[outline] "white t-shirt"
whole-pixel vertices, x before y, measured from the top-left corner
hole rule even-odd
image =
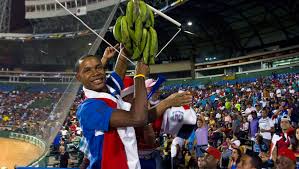
[[[270,98],[274,98],[274,93],[272,92],[269,93],[270,97]]]
[[[256,108],[254,107],[250,107],[252,108],[247,108],[242,114],[246,116],[247,115],[251,114],[252,111],[256,111]]]
[[[277,97],[281,97],[281,89],[277,89],[276,92]]]
[[[289,92],[292,94],[296,93],[295,92],[294,88],[293,90],[292,88]]]
[[[272,126],[273,127],[274,127],[274,123],[273,120],[272,120],[268,117],[266,118],[261,118],[259,121],[259,129],[270,130]],[[264,139],[271,140],[271,132],[260,132],[260,133],[263,137]]]
[[[249,127],[249,123],[247,122],[243,123],[243,124],[241,128],[241,131],[248,131]]]
[[[66,136],[68,132],[68,131],[64,129],[65,130],[61,130],[61,132],[62,136]]]
[[[165,133],[175,135],[177,134],[183,125],[184,124],[196,124],[196,115],[195,111],[191,108],[190,109],[186,109],[183,107],[172,107],[168,109],[167,109],[163,116],[163,120],[161,128],[162,132]]]
[[[221,114],[219,113],[217,113],[216,116],[217,119],[220,119],[221,118]]]

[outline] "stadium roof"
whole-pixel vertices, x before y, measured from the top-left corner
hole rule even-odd
[[[265,1],[257,0],[191,0],[178,7],[166,13],[184,24],[184,28],[195,34],[188,34],[186,33],[180,34],[163,55],[164,57],[160,60],[175,60],[184,59],[192,57],[196,58],[197,62],[201,62],[206,58],[214,58],[218,59],[234,57],[247,54],[260,49],[280,47],[288,46],[294,44],[298,44],[299,26],[299,18],[298,13],[299,1],[293,0],[269,0]],[[159,17],[156,30],[157,29],[163,44],[177,31],[175,26]],[[192,25],[190,27],[187,22],[192,22]]]
[[[190,59],[195,62],[201,62],[235,57],[245,55],[254,52],[274,49],[292,45],[299,44],[299,17],[297,13],[299,5],[299,1],[293,0],[269,0],[265,1],[257,0],[186,0],[180,6],[170,9],[165,13],[183,24],[184,33],[180,33],[158,58],[158,62],[167,61],[185,60]],[[0,49],[4,49],[0,53],[0,65],[4,63],[11,63],[17,60],[14,65],[31,65],[42,63],[37,61],[46,57],[44,53],[35,56],[36,49],[44,51],[48,49],[47,53],[52,56],[45,62],[53,64],[52,66],[67,64],[69,67],[76,60],[74,55],[71,51],[67,51],[62,54],[57,51],[50,52],[55,45],[66,44],[67,39],[49,40],[49,42],[41,41],[34,41],[24,45],[22,43],[14,44],[8,43],[4,41],[0,41]],[[177,31],[177,27],[163,18],[158,16],[155,25],[159,38],[159,48],[163,47],[167,42]],[[156,1],[157,0],[148,0],[147,2],[160,9],[164,7],[168,1],[170,5],[174,0]],[[79,42],[72,41],[79,46],[86,45],[90,42],[90,38],[85,37]],[[113,42],[112,33],[107,32],[106,36],[108,40]],[[27,45],[34,44],[34,49],[27,49]],[[67,49],[73,49],[67,45],[73,45],[69,43],[64,47]],[[22,50],[17,51],[18,45],[22,45]],[[120,9],[115,16],[116,19],[121,13]],[[14,28],[19,29],[18,24],[14,23]],[[124,4],[121,11],[125,11]],[[72,61],[65,60],[70,58],[70,54]],[[73,48],[79,48],[75,44]],[[101,45],[103,49],[106,45]],[[16,19],[19,23],[20,20]]]

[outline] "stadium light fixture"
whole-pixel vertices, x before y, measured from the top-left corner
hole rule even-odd
[[[93,43],[88,43],[88,46],[91,46],[92,44]]]
[[[190,21],[188,21],[187,24],[188,26],[192,26],[193,23]]]

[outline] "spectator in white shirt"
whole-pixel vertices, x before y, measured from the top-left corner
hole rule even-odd
[[[272,132],[274,132],[274,124],[273,120],[268,117],[268,113],[266,109],[263,109],[262,112],[262,117],[263,118],[259,119],[259,129],[261,136],[262,134],[263,140],[263,141],[267,146],[269,149],[270,142],[271,144]]]
[[[249,116],[247,115],[251,114],[252,111],[256,111],[256,108],[251,106],[253,105],[250,103],[248,103],[246,110],[242,113],[244,117],[245,116]]]

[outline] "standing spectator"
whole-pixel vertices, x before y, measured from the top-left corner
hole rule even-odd
[[[58,133],[54,139],[53,144],[53,150],[56,154],[55,158],[57,159],[55,160],[58,160],[59,154],[59,150],[61,137],[61,133],[59,131]]]
[[[197,143],[196,152],[197,157],[202,157],[204,156],[204,152],[203,154],[202,149],[206,149],[208,145],[208,126],[205,121],[205,118],[202,113],[199,117],[197,121],[197,127],[198,127],[195,132],[196,138]]]
[[[274,131],[274,124],[272,120],[268,117],[268,113],[266,109],[263,109],[262,112],[262,117],[259,121],[259,126],[260,134],[261,134],[263,138],[263,142],[267,145],[268,148],[270,146],[271,138],[272,138],[272,134]]]
[[[60,152],[60,168],[67,168],[68,166],[69,161],[70,157],[68,152],[65,151],[65,147],[64,146],[60,146],[59,150]]]
[[[276,152],[283,148],[288,148],[290,146],[291,142],[288,132],[289,131],[291,126],[290,125],[290,118],[287,116],[283,116],[281,119],[280,126],[282,130],[282,133],[278,134],[274,134],[272,138],[272,142],[273,146],[271,148],[270,152],[272,156],[274,161],[276,160]]]
[[[243,115],[248,116],[246,115],[250,115],[253,111],[256,111],[256,108],[251,106],[253,105],[250,103],[248,103],[247,106],[246,110],[243,112]]]
[[[248,135],[247,135],[249,128],[249,124],[246,118],[245,119],[243,116],[241,125],[240,130],[240,137],[243,138],[247,138]]]
[[[233,116],[232,129],[233,135],[238,136],[239,136],[239,135],[241,124],[240,120],[237,114],[234,114]]]
[[[256,111],[254,111],[250,114],[252,115],[252,119],[249,123],[250,127],[250,136],[251,140],[254,140],[255,136],[258,131],[258,121],[260,120],[258,120]]]
[[[68,134],[68,132],[64,126],[63,129],[61,131],[62,138],[66,138]]]

